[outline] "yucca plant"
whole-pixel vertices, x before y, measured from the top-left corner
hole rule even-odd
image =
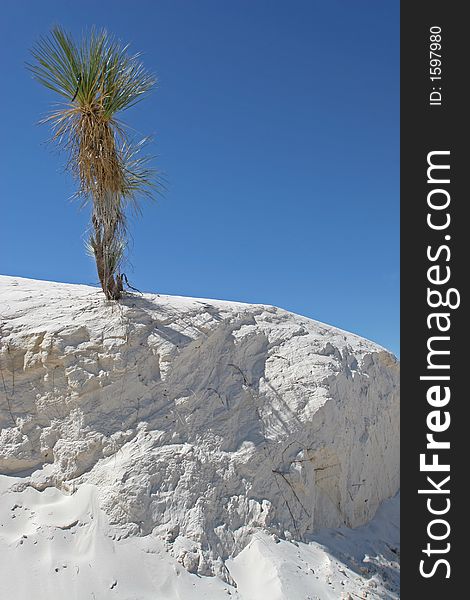
[[[88,246],[96,261],[98,276],[107,299],[117,300],[121,297],[123,286],[121,269],[127,246],[127,215],[129,209],[139,212],[138,200],[142,195],[151,196],[156,189],[155,173],[148,165],[148,158],[139,154],[146,140],[135,144],[128,136],[123,125],[116,117],[118,113],[136,104],[151,90],[155,83],[155,78],[145,70],[140,61],[140,55],[128,55],[128,46],[123,45],[104,30],[93,29],[77,43],[60,27],[54,27],[48,37],[41,38],[31,51],[35,62],[27,65],[36,80],[66,100],[41,122],[52,125],[52,139],[68,153],[67,167],[78,181],[77,195],[87,204],[91,204],[91,225]]]

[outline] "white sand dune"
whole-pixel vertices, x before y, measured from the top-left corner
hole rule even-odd
[[[172,599],[312,600],[336,598],[398,598],[398,497],[399,473],[398,362],[381,347],[352,334],[270,306],[153,295],[130,295],[118,305],[105,302],[96,288],[0,276],[0,357],[2,394],[0,404],[0,599],[13,600],[39,599]]]
[[[215,577],[199,576],[187,572],[179,562],[168,554],[163,543],[152,535],[118,540],[110,534],[107,516],[99,507],[96,487],[84,484],[73,495],[67,495],[53,487],[40,492],[26,485],[23,478],[0,476],[0,587],[2,600],[112,599],[117,600],[221,600],[230,598],[242,600],[318,600],[365,598],[398,598],[399,556],[399,496],[385,503],[371,523],[354,530],[345,528],[320,531],[310,543],[284,541],[262,532],[256,533],[246,548],[233,559],[227,560],[227,566],[237,588]]]

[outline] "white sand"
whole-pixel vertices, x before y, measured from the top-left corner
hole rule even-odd
[[[165,600],[221,600],[229,598],[244,600],[318,600],[368,598],[398,598],[399,556],[399,497],[385,503],[371,523],[355,530],[346,529],[321,531],[311,543],[275,541],[272,536],[259,532],[237,557],[226,562],[237,588],[214,577],[198,576],[187,572],[165,549],[164,544],[153,536],[135,537],[119,540],[110,538],[107,517],[98,507],[96,487],[83,484],[74,495],[66,495],[53,487],[40,492],[28,487],[22,492],[13,491],[15,486],[23,487],[23,479],[0,475],[0,587],[2,600],[62,600],[66,599]]]
[[[1,369],[3,393],[0,403],[0,542],[0,598],[19,599],[33,598],[210,599],[226,598],[261,599],[397,598],[397,499],[389,502],[372,523],[354,530],[318,531],[325,527],[358,526],[371,520],[380,504],[398,490],[398,363],[385,349],[352,334],[270,306],[148,295],[127,297],[119,306],[106,303],[97,289],[0,276]]]

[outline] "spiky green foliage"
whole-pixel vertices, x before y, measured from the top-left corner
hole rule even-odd
[[[155,84],[155,78],[146,71],[140,61],[140,55],[128,55],[128,46],[124,46],[104,30],[93,29],[77,44],[61,27],[54,27],[49,36],[41,38],[31,51],[35,62],[27,66],[39,82],[65,99],[65,103],[42,121],[51,125],[53,133],[52,139],[68,152],[67,166],[79,183],[78,195],[85,201],[92,204],[90,246],[96,260],[98,273],[103,290],[109,299],[120,298],[122,288],[119,272],[126,250],[127,234],[126,212],[129,207],[139,213],[138,199],[143,195],[152,196],[156,188],[154,171],[148,165],[148,158],[139,154],[147,140],[135,144],[127,137],[123,124],[115,118],[118,113],[136,104]]]

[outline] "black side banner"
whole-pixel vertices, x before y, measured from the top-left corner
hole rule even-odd
[[[466,364],[469,351],[465,348],[470,326],[465,321],[469,271],[467,264],[469,235],[466,221],[468,194],[465,188],[470,170],[466,145],[469,132],[467,99],[464,90],[468,88],[468,22],[464,16],[464,3],[428,1],[401,3],[401,299],[402,322],[401,331],[402,513],[402,599],[436,599],[465,598],[466,561],[463,543],[469,528],[462,509],[468,504],[466,487],[469,432],[466,410],[468,399],[465,380],[470,369]]]

